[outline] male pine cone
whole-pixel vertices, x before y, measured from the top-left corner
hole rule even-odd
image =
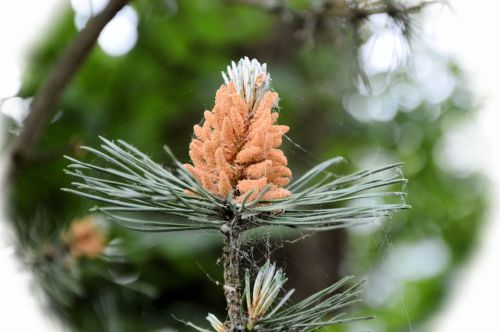
[[[292,174],[287,165],[287,159],[280,147],[282,142],[282,137],[290,127],[276,124],[279,113],[273,109],[277,106],[278,94],[269,90],[270,78],[264,67],[255,60],[250,61],[245,57],[238,64],[228,68],[229,80],[224,76],[226,82],[218,89],[215,99],[215,105],[212,111],[204,111],[204,124],[194,126],[195,137],[191,140],[189,153],[192,163],[184,165],[207,191],[221,198],[225,198],[232,192],[237,202],[252,201],[261,195],[263,190],[267,190],[262,196],[261,200],[271,200],[284,198],[290,196],[291,192],[283,187],[290,182]]]

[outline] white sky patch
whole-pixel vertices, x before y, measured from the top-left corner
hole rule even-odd
[[[436,60],[425,56],[416,56],[414,64],[414,74],[419,86],[418,87],[422,94],[425,100],[432,104],[437,104],[443,102],[450,96],[454,89],[456,84],[456,80],[450,72],[445,63]]]
[[[9,98],[4,101],[1,105],[1,113],[11,118],[16,124],[19,128],[21,126],[29,111],[29,106],[30,100],[25,100],[19,97],[12,97],[14,98]]]
[[[20,86],[21,73],[24,69],[24,59],[29,48],[47,31],[47,27],[52,21],[53,16],[57,15],[60,8],[64,8],[66,2],[62,0],[0,0],[0,98],[11,97],[17,94]],[[36,296],[33,288],[34,284],[33,275],[23,265],[14,253],[11,234],[8,226],[7,216],[3,213],[5,209],[4,191],[0,200],[0,296],[0,331],[22,331],[39,332],[52,331],[57,332],[63,329],[50,319],[48,313],[43,310],[41,301]],[[2,114],[19,120],[24,116],[22,99],[15,97],[0,101]],[[0,171],[4,173],[5,163],[5,154],[1,154]],[[0,128],[5,129],[4,124],[0,116]],[[4,136],[0,135],[0,144],[4,145]]]
[[[364,69],[368,75],[388,72],[397,68],[406,62],[408,55],[408,47],[400,29],[387,14],[382,13],[370,16],[367,25],[368,30],[374,33],[361,48],[361,58]]]
[[[105,7],[108,4],[109,0],[71,0],[71,5],[75,13],[75,24],[78,30],[81,30],[89,19],[102,11]]]
[[[390,254],[387,264],[388,269],[394,271],[395,277],[402,280],[417,281],[422,279],[431,278],[444,271],[449,263],[450,257],[447,245],[438,237],[433,239],[426,239],[419,242],[397,246]]]
[[[128,4],[122,9],[116,15],[106,26],[101,33],[98,39],[98,44],[104,52],[111,56],[121,56],[126,54],[132,50],[136,43],[138,38],[138,34],[137,27],[139,19],[137,12]],[[82,29],[90,18],[103,10],[110,0],[72,0],[71,3],[75,13],[75,24],[78,30]]]
[[[420,104],[422,100],[422,96],[420,91],[415,85],[404,82],[400,82],[393,86],[389,92],[394,99],[397,100],[398,105],[400,110],[404,112],[410,112],[417,108]]]
[[[468,123],[453,127],[447,127],[447,131],[437,145],[433,152],[434,158],[440,168],[453,175],[459,177],[466,177],[475,172],[480,171],[485,162],[486,151],[483,148],[484,142],[477,130],[477,125]]]
[[[364,298],[368,304],[375,307],[384,305],[398,297],[405,282],[417,281],[433,277],[444,271],[448,265],[450,260],[449,250],[445,243],[439,238],[431,238],[412,243],[406,243],[394,246],[388,254],[388,257],[378,266],[373,269],[369,275],[366,283],[364,287]]]
[[[384,31],[386,32],[381,32],[374,35],[364,44],[361,50],[361,54],[365,71],[369,74],[374,74],[391,71],[396,68],[403,54],[401,54],[401,37],[398,33],[391,31]]]
[[[75,11],[77,15],[89,17],[93,16],[101,12],[109,2],[109,0],[71,0],[71,5]]]
[[[391,121],[397,113],[398,109],[398,101],[391,95],[385,94],[377,97],[369,95],[365,96],[355,93],[344,97],[344,107],[351,115],[359,121],[364,122],[374,121],[385,122]]]
[[[138,16],[135,10],[131,6],[126,6],[109,22],[99,36],[98,41],[99,46],[110,56],[121,56],[126,54],[133,49],[137,41],[138,35],[137,27],[138,21]]]
[[[500,292],[500,266],[499,262],[500,246],[500,98],[499,90],[500,84],[500,46],[498,40],[500,3],[486,0],[466,1],[451,1],[452,10],[441,10],[430,22],[433,26],[435,43],[458,60],[467,75],[476,95],[480,100],[480,110],[470,122],[481,135],[482,141],[479,147],[482,155],[481,168],[490,181],[491,186],[489,207],[486,213],[487,222],[479,235],[478,245],[471,258],[454,280],[454,288],[445,307],[429,325],[429,331],[493,331],[498,325],[498,304],[497,296]],[[472,136],[469,131],[463,140],[476,140],[478,136]],[[461,151],[462,156],[471,151]]]
[[[20,72],[15,60],[13,59],[4,59],[4,61],[0,62],[0,99],[6,98],[14,96],[18,93],[21,86],[21,81]]]
[[[32,274],[24,268],[15,254],[12,246],[0,244],[0,263],[2,274],[0,278],[0,292],[3,296],[0,300],[0,312],[2,312],[2,318],[0,322],[0,327],[2,331],[28,331],[37,332],[52,331],[57,332],[62,330],[54,324],[55,322],[47,317],[47,313],[42,310],[42,302],[35,294],[32,287],[34,282]],[[4,226],[3,221],[0,225],[0,231],[3,235],[8,234],[8,230]]]

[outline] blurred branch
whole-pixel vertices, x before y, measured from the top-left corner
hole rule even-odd
[[[81,153],[80,147],[82,143],[81,139],[74,138],[67,142],[59,145],[47,150],[39,152],[32,152],[29,157],[26,163],[22,166],[28,168],[47,163],[61,158],[62,155],[66,154],[73,155]]]
[[[372,15],[385,13],[392,17],[402,14],[410,14],[417,13],[427,6],[433,4],[442,3],[442,0],[437,0],[421,1],[421,2],[411,6],[405,6],[404,4],[394,1],[385,1],[380,1],[364,2],[364,5],[358,5],[354,1],[354,5],[342,3],[340,3],[345,5],[338,6],[333,2],[329,2],[324,7],[324,13],[329,16],[334,16],[352,20],[355,19],[363,19]]]
[[[102,12],[91,18],[71,43],[67,47],[61,55],[48,77],[42,85],[35,96],[31,105],[29,114],[24,123],[23,128],[16,141],[11,152],[8,179],[12,178],[17,170],[32,157],[33,151],[40,139],[47,123],[55,110],[64,90],[87,57],[95,44],[100,33],[107,24],[130,0],[111,0]]]
[[[371,16],[379,14],[385,14],[400,32],[404,45],[411,46],[411,40],[413,36],[414,16],[428,6],[436,4],[448,5],[448,0],[421,0],[408,4],[401,0],[333,0],[311,1],[308,6],[299,7],[291,5],[287,0],[225,0],[231,4],[238,4],[256,8],[273,14],[279,17],[293,33],[285,32],[295,39],[302,41],[307,49],[318,41],[325,41],[338,44],[338,39],[344,35],[351,36],[352,46],[354,71],[356,78],[360,80],[367,89],[371,90],[371,85],[360,58],[359,53],[360,48],[365,42],[363,35],[365,35],[364,25]],[[283,39],[281,35],[279,40]],[[292,45],[296,43],[288,43]]]
[[[297,20],[302,21],[311,16],[318,18],[325,17],[334,17],[346,19],[350,21],[357,21],[365,19],[372,15],[385,13],[392,17],[416,13],[429,5],[444,2],[439,0],[431,0],[425,1],[423,0],[415,5],[409,6],[393,1],[324,1],[322,5],[309,8],[305,10],[299,10],[288,6],[284,0],[229,0],[229,2],[257,7],[282,16],[288,20]]]

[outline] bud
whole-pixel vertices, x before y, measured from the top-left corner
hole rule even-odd
[[[82,219],[73,220],[68,231],[64,236],[65,241],[69,248],[71,255],[76,258],[81,257],[95,258],[101,254],[105,247],[105,235],[102,229],[96,224],[94,219],[91,215]]]

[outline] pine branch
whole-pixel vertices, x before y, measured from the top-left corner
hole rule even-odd
[[[240,264],[241,254],[240,252],[241,242],[237,218],[235,219],[230,226],[224,228],[225,232],[223,234],[224,238],[223,257],[222,255],[224,271],[224,291],[226,299],[228,316],[229,320],[224,324],[226,331],[237,332],[241,332],[245,331],[244,326],[243,316],[241,312],[241,284],[239,275],[240,271]]]
[[[402,190],[407,181],[403,176],[400,168],[402,164],[393,164],[370,170],[366,170],[337,178],[328,172],[328,168],[342,160],[341,158],[333,158],[315,167],[288,187],[294,193],[292,197],[275,202],[271,205],[262,205],[248,208],[255,213],[261,212],[284,211],[280,214],[262,215],[259,221],[263,224],[287,226],[312,231],[324,231],[378,222],[381,218],[389,216],[396,211],[409,208],[405,201],[406,193]],[[354,201],[369,202],[345,207],[333,206],[331,204],[341,204],[346,205]],[[392,199],[397,201],[390,203],[383,203],[384,199]],[[373,199],[376,203],[369,203]],[[389,189],[395,186],[395,190]]]
[[[336,176],[328,169],[343,160],[340,156],[321,163],[290,184],[292,172],[287,166],[288,161],[279,147],[288,127],[275,124],[280,113],[271,112],[276,105],[277,93],[269,91],[271,79],[264,65],[244,57],[238,64],[233,63],[223,75],[225,83],[217,92],[215,110],[205,112],[205,124],[194,126],[195,136],[190,145],[190,154],[193,164],[182,165],[169,149],[165,148],[176,166],[173,170],[166,169],[132,146],[120,140],[115,143],[103,138],[101,149],[82,147],[105,164],[88,163],[67,157],[71,162],[65,172],[79,180],[63,190],[89,198],[101,204],[95,208],[120,224],[139,231],[159,232],[206,229],[220,230],[224,238],[222,261],[224,270],[224,289],[227,305],[227,320],[223,324],[211,313],[207,318],[216,332],[271,331],[312,331],[324,326],[350,321],[340,319],[339,310],[357,301],[358,283],[344,291],[338,291],[351,279],[347,278],[294,305],[283,308],[291,293],[287,293],[276,306],[270,309],[286,279],[281,270],[276,271],[275,266],[267,264],[259,270],[251,296],[249,273],[245,277],[246,313],[242,313],[242,286],[240,278],[241,234],[248,230],[264,226],[284,226],[310,231],[324,231],[374,222],[405,207],[403,187],[406,182],[397,163],[344,176]],[[185,324],[201,331],[208,331],[189,322]],[[396,202],[385,202],[389,198],[396,198]]]
[[[363,317],[343,318],[345,314],[344,309],[359,301],[360,288],[361,282],[352,283],[353,277],[346,277],[326,288],[293,305],[289,305],[288,301],[294,290],[289,291],[280,296],[287,279],[285,275],[281,269],[276,269],[276,265],[267,261],[259,270],[252,284],[248,269],[245,275],[245,290],[244,295],[246,299],[245,314],[248,320],[246,326],[242,331],[255,332],[280,332],[284,331],[311,332],[323,327],[370,319],[374,317]],[[222,329],[218,319],[210,313],[207,318],[216,332],[234,331],[229,329]],[[190,323],[185,324],[199,331],[205,332],[210,331]]]
[[[339,297],[333,294],[340,286],[329,288],[310,300],[258,320],[241,312],[242,296],[240,274],[240,234],[249,229],[269,225],[290,227],[313,231],[326,231],[342,227],[347,227],[373,222],[398,210],[406,208],[403,191],[379,191],[391,186],[402,186],[406,181],[399,172],[400,163],[339,177],[335,176],[327,170],[343,158],[333,158],[313,168],[289,186],[292,196],[280,200],[264,201],[265,190],[253,201],[249,203],[244,199],[240,204],[230,194],[226,199],[222,199],[205,190],[167,149],[177,168],[173,170],[166,169],[132,146],[122,141],[114,142],[102,138],[101,150],[85,147],[81,148],[105,162],[103,166],[88,163],[67,157],[72,163],[65,172],[81,180],[72,184],[74,189],[63,190],[89,198],[102,204],[94,209],[101,212],[125,227],[145,232],[160,232],[205,229],[220,230],[224,238],[223,256],[224,278],[224,289],[227,305],[228,319],[224,324],[224,331],[244,331],[248,324],[257,331],[283,331],[272,327],[292,323],[302,331],[310,331],[321,326],[342,323],[339,316],[322,321],[323,316],[353,303],[356,294],[350,291]],[[366,205],[342,207],[329,205],[365,199],[395,197],[401,202],[392,204],[379,203]],[[386,172],[396,170],[393,174],[385,177],[376,177]],[[311,313],[310,317],[298,313]]]
[[[108,166],[98,166],[67,157],[72,162],[65,171],[68,175],[74,176],[82,182],[72,182],[73,188],[63,188],[62,190],[89,198],[103,205],[93,208],[102,213],[123,226],[140,231],[153,232],[162,232],[184,230],[207,229],[217,229],[226,222],[221,214],[221,210],[224,206],[223,202],[204,190],[182,166],[176,159],[178,167],[175,171],[171,171],[154,162],[147,156],[130,145],[122,141],[114,142],[101,138],[103,142],[101,151],[88,147],[81,148],[107,162]],[[191,193],[198,193],[197,197]]]
[[[63,188],[62,190],[88,198],[100,204],[93,209],[103,213],[111,219],[128,228],[149,232],[160,232],[205,229],[223,230],[224,233],[237,226],[239,232],[262,226],[282,226],[312,231],[323,231],[377,222],[383,217],[389,216],[396,211],[409,208],[404,201],[405,195],[401,188],[406,182],[400,170],[400,163],[339,177],[335,176],[327,170],[343,159],[333,158],[315,167],[287,187],[293,192],[292,196],[283,199],[268,201],[262,199],[266,192],[264,189],[255,200],[249,203],[244,200],[239,204],[230,194],[226,199],[222,199],[205,190],[168,150],[177,167],[173,170],[166,169],[132,146],[120,140],[115,143],[102,137],[101,150],[83,146],[82,148],[106,163],[101,166],[66,157],[71,163],[64,172],[79,180],[72,183],[73,188]],[[353,201],[367,201],[369,202],[352,206],[341,206]],[[383,203],[386,198],[395,198],[398,202],[390,203]],[[395,186],[397,190],[386,190]],[[376,203],[370,203],[373,198]]]

